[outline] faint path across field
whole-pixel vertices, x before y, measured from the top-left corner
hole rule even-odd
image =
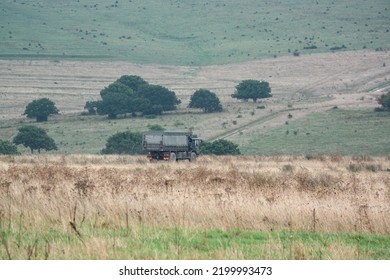
[[[190,95],[198,88],[207,88],[215,92],[224,104],[235,102],[230,96],[234,91],[237,84],[244,79],[266,80],[270,82],[273,96],[279,100],[292,100],[296,101],[313,97],[360,92],[372,92],[371,89],[389,88],[390,70],[390,58],[390,52],[359,51],[309,55],[297,57],[284,57],[227,65],[200,67],[170,66],[160,65],[142,65],[123,62],[35,61],[19,60],[0,60],[0,119],[20,117],[26,105],[33,99],[41,97],[48,97],[53,99],[63,114],[81,112],[86,101],[100,99],[99,91],[122,75],[139,75],[151,83],[161,84],[176,92],[183,102],[181,106],[185,108],[188,104]]]

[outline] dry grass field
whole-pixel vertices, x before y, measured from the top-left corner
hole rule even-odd
[[[310,160],[300,157],[200,157],[196,163],[148,163],[144,157],[70,155],[66,156],[1,156],[0,161],[0,229],[2,236],[0,247],[0,258],[108,259],[115,258],[201,258],[234,259],[251,258],[288,259],[292,258],[321,259],[390,258],[389,236],[390,232],[390,159],[386,158],[322,156]],[[225,247],[212,250],[212,245],[202,246],[214,238],[210,232],[223,230],[213,246],[221,246],[226,238],[233,242],[235,233],[242,242],[251,242],[253,251],[246,252],[239,243],[228,243]],[[379,248],[380,254],[376,256],[373,249],[361,250],[356,242],[363,235]],[[263,238],[244,237],[252,232],[263,233]],[[353,236],[351,244],[343,239],[344,234]],[[166,236],[171,231],[174,237],[170,242]],[[290,243],[293,236],[301,236],[294,243]],[[200,238],[195,247],[184,242],[196,242]],[[288,245],[281,236],[287,236]],[[307,234],[322,234],[314,237]]]
[[[267,80],[270,84],[274,98],[267,106],[274,111],[286,106],[288,102],[298,106],[302,103],[304,108],[309,107],[317,111],[321,108],[330,108],[336,104],[344,108],[374,107],[378,104],[371,98],[389,88],[390,84],[389,78],[390,72],[389,68],[383,65],[390,65],[390,53],[386,51],[350,51],[336,53],[314,54],[297,57],[290,56],[259,60],[234,64],[197,67],[186,66],[144,65],[122,62],[49,61],[41,60],[0,60],[0,91],[1,101],[0,119],[20,118],[24,111],[25,106],[34,99],[42,97],[48,97],[56,103],[62,114],[79,113],[83,110],[86,101],[100,99],[99,91],[123,75],[139,75],[149,82],[162,85],[174,91],[182,101],[181,108],[184,109],[188,105],[190,96],[199,88],[206,88],[215,92],[221,100],[222,104],[226,106],[238,102],[230,97],[238,83],[245,79]],[[328,97],[324,100],[315,100],[320,97]],[[313,101],[307,100],[314,99],[317,104],[313,106]],[[329,101],[323,103],[318,101]]]

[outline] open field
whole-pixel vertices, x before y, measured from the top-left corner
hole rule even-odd
[[[20,156],[0,156],[0,259],[390,259],[390,112],[375,112],[377,96],[390,91],[389,0],[323,1],[290,0],[276,1],[186,1],[96,0],[74,1],[30,1],[6,0],[0,2],[0,140],[12,140],[21,125],[32,124],[45,128],[60,150],[41,155],[29,155],[28,149],[19,146]],[[100,152],[110,135],[127,130],[140,132],[157,123],[168,130],[191,130],[204,140],[228,139],[238,144],[244,156],[234,157],[200,156],[197,162],[159,163],[149,164],[144,157],[91,155]],[[162,85],[175,92],[182,102],[177,110],[152,119],[126,116],[113,120],[100,116],[82,115],[86,101],[98,100],[100,91],[122,75],[139,75],[150,83]],[[246,79],[265,80],[270,83],[273,97],[256,103],[238,101],[230,97],[237,84]],[[41,97],[50,98],[60,110],[60,116],[50,116],[48,122],[38,124],[22,115],[28,102]],[[200,87],[216,92],[223,106],[223,112],[210,114],[188,109],[190,96]]]
[[[154,63],[170,65],[208,65],[223,64],[262,59],[267,57],[292,55],[296,52],[302,54],[336,51],[369,49],[389,49],[389,6],[386,0],[365,1],[331,0],[316,1],[298,0],[269,1],[247,0],[238,2],[233,0],[215,1],[161,1],[123,0],[108,2],[103,0],[61,1],[46,0],[34,1],[17,1],[5,0],[0,2],[0,57],[4,59],[46,59],[61,60],[65,59],[86,60],[121,60],[137,63]]]
[[[22,116],[26,105],[34,99],[47,97],[54,101],[62,114],[58,116],[49,117],[49,122],[41,124],[55,140],[59,147],[59,153],[98,153],[104,146],[107,138],[118,131],[146,131],[148,124],[159,124],[167,129],[182,130],[192,129],[202,138],[208,140],[224,138],[237,142],[244,153],[269,154],[281,153],[281,146],[286,154],[300,154],[315,153],[388,155],[390,134],[388,113],[372,113],[373,109],[378,106],[375,98],[390,89],[389,78],[390,52],[359,51],[328,54],[315,54],[297,57],[282,57],[236,64],[204,67],[183,67],[155,65],[141,65],[123,62],[18,61],[0,60],[0,125],[1,139],[12,139],[21,125],[34,122]],[[177,113],[163,115],[155,119],[129,118],[110,120],[97,116],[80,116],[86,101],[100,99],[99,91],[124,74],[141,76],[151,83],[160,84],[176,92],[182,102]],[[245,78],[270,81],[273,97],[260,103],[240,102],[230,97],[238,83]],[[215,92],[221,101],[225,111],[217,114],[204,114],[186,109],[191,95],[198,88],[207,88]],[[304,151],[300,142],[309,144],[310,150]],[[349,145],[343,145],[348,141],[354,141]],[[344,118],[343,124],[337,122]],[[339,110],[332,110],[336,106]]]
[[[1,233],[0,258],[26,259],[30,258],[51,259],[228,259],[390,259],[390,207],[390,158],[353,157],[320,157],[310,160],[299,157],[202,157],[195,163],[147,163],[143,157],[115,156],[87,156],[83,155],[55,156],[0,156],[0,229]]]

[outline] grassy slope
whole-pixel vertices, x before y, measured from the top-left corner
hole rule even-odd
[[[320,113],[313,113],[299,120],[288,119],[288,125],[284,125],[274,128],[257,130],[252,133],[239,135],[231,139],[238,144],[243,154],[252,155],[277,155],[339,154],[348,155],[361,154],[382,156],[390,154],[389,141],[390,122],[389,113],[385,112],[378,113],[367,110],[343,110],[339,109]],[[98,153],[104,147],[108,137],[115,133],[128,130],[141,132],[148,130],[148,125],[158,124],[169,130],[187,130],[193,128],[201,137],[204,128],[220,133],[225,131],[223,124],[231,118],[240,122],[241,118],[237,119],[234,114],[227,112],[220,114],[185,114],[180,116],[180,122],[177,115],[165,115],[155,119],[133,118],[109,120],[104,117],[82,116],[52,118],[48,123],[32,124],[45,128],[50,136],[52,136],[60,149],[54,153],[76,153],[91,154]],[[12,139],[22,122],[7,122],[8,126],[1,127],[4,139]],[[19,151],[29,154],[29,150],[19,146]],[[227,130],[231,129],[237,126],[232,124],[230,119]],[[260,117],[255,115],[251,117],[255,120]],[[23,124],[31,121],[22,121]],[[285,112],[286,117],[289,112]]]
[[[327,52],[333,47],[345,46],[349,50],[366,48],[388,48],[389,31],[387,23],[389,22],[388,4],[386,0],[370,2],[360,0],[352,1],[307,1],[303,0],[265,1],[247,0],[238,2],[233,0],[217,1],[144,1],[138,0],[126,1],[122,0],[109,2],[100,0],[78,1],[45,1],[1,1],[0,6],[0,57],[8,58],[99,59],[126,60],[139,63],[154,63],[184,65],[204,65],[221,64],[290,54],[296,50],[301,53],[318,52]],[[303,48],[316,45],[317,49],[309,50]]]
[[[390,121],[388,112],[381,112],[350,110],[331,110],[323,113],[314,113],[296,121],[292,118],[287,125],[279,127],[265,133],[257,133],[249,136],[249,143],[243,144],[242,151],[246,154],[265,154],[269,155],[276,154],[358,154],[385,155],[390,155],[390,150],[389,141]]]

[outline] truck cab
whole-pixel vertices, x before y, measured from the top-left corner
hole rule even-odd
[[[197,154],[198,156],[200,152],[200,145],[202,140],[199,138],[197,138],[197,135],[192,135],[194,136],[190,137],[189,143],[190,141],[190,146],[191,150]]]

